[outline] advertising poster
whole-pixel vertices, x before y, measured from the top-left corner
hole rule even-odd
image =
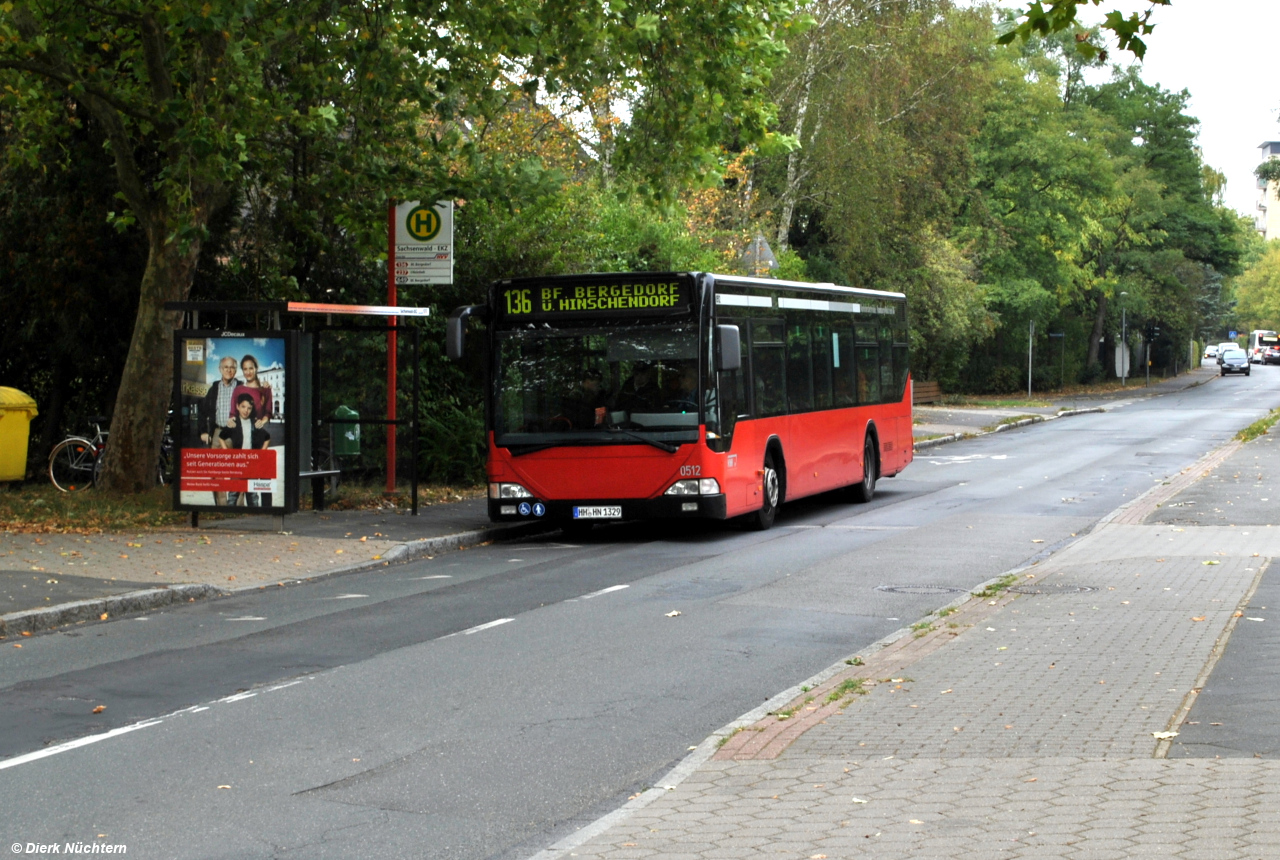
[[[222,510],[237,508],[243,513],[280,513],[286,508],[285,471],[290,391],[288,370],[289,342],[280,332],[208,337],[196,331],[178,334],[177,349],[180,400],[177,504],[183,508]]]

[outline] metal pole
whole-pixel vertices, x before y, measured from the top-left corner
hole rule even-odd
[[[396,418],[397,372],[397,335],[394,329],[398,320],[392,316],[389,320],[389,326],[393,329],[387,333],[387,394],[386,417],[388,421],[386,438],[386,481],[385,492],[392,495],[395,491],[396,479],[396,426],[394,422]],[[395,277],[395,201],[388,201],[388,264],[387,303],[393,308],[397,303],[397,293]]]
[[[1060,375],[1060,387],[1065,388],[1065,331],[1063,334],[1061,348],[1061,361],[1062,363]]]
[[[1027,389],[1028,398],[1032,397],[1032,378],[1033,356],[1034,331],[1035,327],[1034,320],[1031,320],[1029,326],[1028,357],[1028,366]]]
[[[1150,340],[1146,340],[1145,345],[1145,354],[1146,376],[1145,386],[1149,387],[1150,381]]]
[[[418,423],[420,387],[419,381],[420,369],[420,350],[421,326],[414,326],[413,355],[413,378],[412,415],[410,423],[411,439],[411,490],[412,498],[411,505],[412,515],[417,517],[419,503],[418,499],[419,427]]]
[[[1121,370],[1122,387],[1127,386],[1127,381],[1129,358],[1127,340],[1127,322],[1126,309],[1122,307],[1122,346],[1120,366]]]

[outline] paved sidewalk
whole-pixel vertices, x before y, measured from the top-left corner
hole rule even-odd
[[[807,682],[811,690],[792,689],[706,741],[677,769],[621,810],[539,855],[540,858],[1280,858],[1280,759],[1260,753],[1218,758],[1167,758],[1271,558],[1280,555],[1280,528],[1265,525],[1193,525],[1157,521],[1185,498],[1204,495],[1203,483],[1159,485],[1070,546],[1011,577],[1013,589],[981,597],[969,597]],[[1194,476],[1242,476],[1253,465],[1253,484],[1264,484],[1280,462],[1280,445],[1240,447],[1215,467],[1211,457],[1187,473]],[[1276,451],[1267,464],[1253,458]]]
[[[73,622],[150,608],[172,602],[288,583],[381,565],[526,532],[540,524],[493,525],[488,521],[486,499],[466,499],[452,504],[423,506],[417,518],[394,510],[305,512],[284,517],[284,531],[280,531],[280,517],[244,517],[204,522],[199,529],[175,528],[100,535],[0,533],[0,635],[42,630]]]

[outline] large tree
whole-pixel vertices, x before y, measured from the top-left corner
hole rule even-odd
[[[135,224],[146,236],[147,254],[133,334],[116,401],[104,477],[108,489],[137,492],[151,484],[171,383],[170,343],[178,318],[163,305],[187,297],[212,217],[252,180],[256,188],[278,191],[291,158],[312,159],[308,177],[323,177],[326,204],[341,227],[375,254],[386,199],[515,194],[530,166],[487,160],[469,135],[476,122],[503,110],[516,97],[543,94],[572,109],[605,86],[630,100],[630,117],[614,133],[613,163],[636,170],[645,192],[660,198],[695,176],[715,171],[717,146],[727,135],[746,142],[764,140],[772,116],[765,92],[770,67],[785,50],[774,35],[789,22],[789,0],[590,2],[379,0],[114,0],[108,4],[74,0],[22,0],[0,4],[0,100],[16,120],[14,153],[35,163],[41,148],[85,113],[101,125],[113,158],[121,207],[113,219],[124,230]]]

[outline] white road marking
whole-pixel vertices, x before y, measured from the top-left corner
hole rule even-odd
[[[621,584],[605,588],[595,592],[584,595],[580,598],[584,600],[629,588],[629,585],[625,584]]]
[[[503,618],[482,624],[451,634],[439,638],[449,638],[458,635],[469,635],[502,625],[515,620],[511,618]]]
[[[364,594],[349,593],[319,599],[324,600],[336,600],[351,599],[366,598],[370,595]]]
[[[128,726],[117,728],[101,734],[85,737],[9,759],[0,762],[0,770],[31,762],[64,752],[155,725],[159,724],[162,720],[149,720]]]
[[[429,580],[443,579],[452,578],[452,575],[431,575],[422,577],[412,578],[412,581]]]
[[[162,723],[165,719],[210,710],[209,705],[189,707],[127,726],[114,729],[101,734],[85,737],[5,760],[0,761],[0,770],[31,762],[64,752]],[[272,692],[292,686],[315,678],[307,677],[279,684],[256,691],[239,693],[215,701],[214,704],[234,702],[253,697],[260,692]]]
[[[265,617],[249,616],[245,616],[241,617],[234,617],[226,618],[223,620],[236,622],[249,621],[263,621],[267,619]]]

